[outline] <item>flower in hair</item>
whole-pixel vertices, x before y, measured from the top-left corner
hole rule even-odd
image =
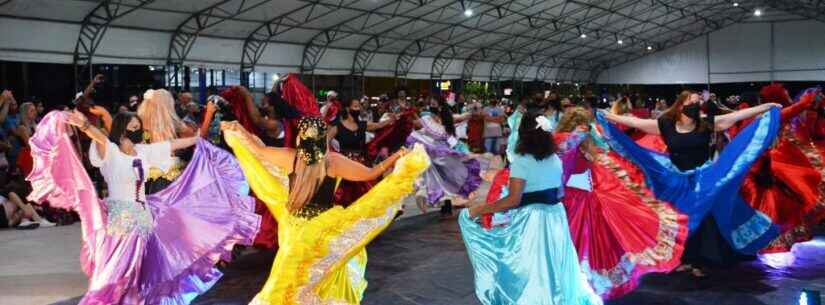
[[[552,132],[553,128],[553,125],[551,121],[546,117],[542,115],[536,117],[536,119],[537,124],[536,129],[541,129],[546,132]]]

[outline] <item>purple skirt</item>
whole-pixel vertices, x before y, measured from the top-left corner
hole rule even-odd
[[[34,168],[28,179],[34,187],[29,199],[76,211],[81,217],[83,244],[81,251],[81,266],[89,278],[89,289],[79,304],[187,304],[210,288],[223,275],[214,266],[218,261],[231,259],[231,249],[237,244],[250,245],[258,230],[261,218],[254,212],[254,200],[247,195],[248,187],[237,161],[231,154],[216,147],[203,140],[199,140],[195,155],[180,177],[165,189],[148,197],[145,206],[132,202],[98,200],[92,184],[79,159],[65,130],[65,114],[53,111],[43,119],[31,141]]]
[[[438,140],[418,131],[413,131],[406,141],[407,147],[416,144],[421,144],[427,152],[431,161],[431,165],[421,176],[427,191],[427,202],[431,205],[436,205],[444,196],[456,196],[466,198],[480,186],[482,181],[481,174],[482,166],[479,160],[470,157],[469,155],[450,148],[448,142]]]

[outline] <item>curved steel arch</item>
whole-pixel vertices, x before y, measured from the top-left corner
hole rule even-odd
[[[431,79],[442,79],[444,74],[446,70],[454,60],[454,58],[458,55],[458,51],[456,50],[455,46],[450,46],[441,50],[434,59],[431,70]]]
[[[167,58],[167,64],[173,66],[179,66],[183,65],[195,42],[203,30],[207,29],[262,5],[273,0],[223,0],[191,15],[177,27],[171,38]]]
[[[480,56],[483,58],[486,58],[486,49],[479,49],[472,53],[465,59],[464,64],[462,68],[462,80],[472,80],[475,68],[480,61],[480,58],[477,57]]]
[[[396,60],[395,75],[396,78],[406,78],[413,65],[421,54],[430,47],[433,45],[428,42],[421,40],[417,40],[412,42],[403,48],[401,53],[398,56]]]
[[[104,36],[111,22],[151,3],[156,0],[136,0],[132,1],[116,0],[107,0],[101,2],[86,15],[83,19],[73,54],[73,62],[75,78],[75,89],[80,90],[81,77],[84,72],[89,72],[89,80],[93,77],[93,71],[92,67],[94,55]]]

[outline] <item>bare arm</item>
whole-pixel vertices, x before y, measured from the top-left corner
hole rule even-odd
[[[8,99],[8,95],[12,95],[9,91],[5,90],[0,97],[0,124],[4,123],[7,117],[9,109],[10,102]]]
[[[602,111],[602,113],[609,122],[623,125],[640,130],[644,132],[649,134],[660,135],[661,133],[658,126],[657,120],[651,119],[644,119],[638,118],[634,116],[629,116],[617,115],[613,113],[606,111]]]
[[[200,127],[200,137],[206,138],[209,132],[209,128],[214,117],[214,113],[217,111],[215,104],[211,101],[209,101],[206,106],[206,110],[205,111],[203,120]]]
[[[370,122],[366,122],[367,124],[367,128],[366,126],[367,131],[373,131],[386,127],[395,123],[396,119],[394,115],[390,117],[390,119],[382,121],[378,123]]]
[[[346,180],[353,181],[368,181],[376,179],[389,169],[406,151],[402,149],[385,160],[378,165],[371,168],[367,167],[360,163],[349,159],[342,155],[337,153],[329,153],[327,157],[331,159],[329,175],[335,177],[340,177]]]
[[[754,117],[765,112],[769,110],[773,107],[781,108],[781,105],[777,104],[769,103],[771,104],[763,104],[756,106],[740,110],[730,113],[724,115],[716,116],[714,122],[714,126],[716,131],[722,131],[727,129],[734,125],[736,122]]]
[[[249,148],[254,155],[263,160],[283,169],[288,173],[293,172],[293,161],[296,154],[296,150],[291,148],[285,148],[267,147],[256,137],[247,132],[238,122],[221,122],[221,130],[235,132],[239,136],[238,138],[241,142],[241,144]]]
[[[100,106],[94,106],[89,109],[90,113],[101,118],[102,122],[103,120],[104,127],[107,131],[111,131],[112,123],[112,117],[110,113],[104,108]]]
[[[192,137],[175,139],[171,141],[171,150],[176,150],[186,148],[191,146],[194,145],[197,141],[199,137],[198,136],[194,136]]]
[[[21,139],[22,143],[24,143],[24,145],[28,145],[30,136],[29,131],[26,127],[25,127],[21,125],[16,127],[13,131],[14,134]]]
[[[76,110],[68,114],[67,122],[71,125],[79,128],[80,131],[85,133],[90,138],[94,141],[97,152],[102,159],[106,159],[106,150],[109,140],[105,134],[97,128],[91,125],[87,120],[85,115]]]
[[[475,217],[484,214],[493,213],[506,210],[511,209],[519,205],[524,189],[526,181],[519,178],[510,178],[508,195],[498,200],[492,204],[486,204],[482,203],[472,206],[469,211],[471,217]]]
[[[472,115],[472,113],[468,113],[470,112],[458,115],[453,115],[454,123],[459,123],[468,120]]]
[[[332,125],[327,132],[327,145],[329,145],[333,139],[335,139],[338,129],[336,125]]]

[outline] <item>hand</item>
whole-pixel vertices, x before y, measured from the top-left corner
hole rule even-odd
[[[2,93],[2,95],[0,97],[0,105],[1,105],[8,100],[13,99],[13,94],[11,91],[7,90],[3,90]]]
[[[484,203],[473,203],[475,204],[470,204],[470,206],[468,209],[469,214],[470,218],[475,218],[481,215],[480,211],[483,204]]]
[[[96,84],[102,83],[104,80],[104,75],[102,74],[97,74],[94,78],[93,82]]]
[[[78,127],[82,127],[88,124],[88,122],[86,116],[82,113],[76,110],[75,110],[71,112],[67,112],[68,116],[67,119],[67,123],[68,123],[73,126]]]
[[[242,126],[236,121],[229,121],[227,122],[221,122],[220,125],[220,129],[223,131],[231,131],[242,132]]]
[[[207,115],[211,115],[215,113],[217,111],[217,107],[214,102],[210,100],[206,105],[205,110]],[[243,88],[242,86],[241,88]]]

